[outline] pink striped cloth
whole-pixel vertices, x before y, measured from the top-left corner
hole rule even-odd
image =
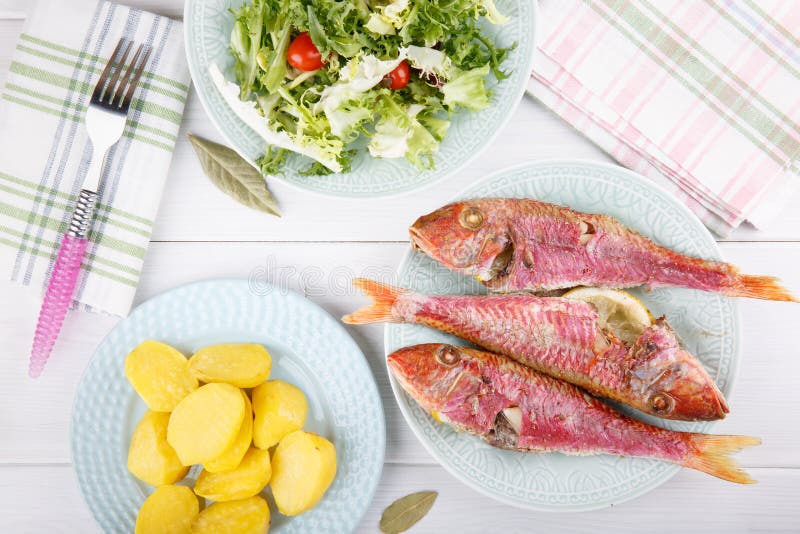
[[[660,183],[688,205],[710,229],[724,237],[746,219],[760,229],[769,224],[800,186],[800,0],[539,0],[538,50],[528,91],[624,165]]]

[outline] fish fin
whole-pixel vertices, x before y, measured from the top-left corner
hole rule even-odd
[[[770,300],[779,301],[783,301],[798,302],[797,298],[793,295],[785,288],[779,284],[779,279],[771,276],[743,275],[739,275],[738,280],[739,284],[734,289],[734,296],[739,296]]]
[[[745,436],[695,434],[691,437],[696,450],[688,459],[684,461],[683,465],[729,481],[744,484],[749,484],[757,482],[742,470],[737,462],[727,455],[738,451],[745,447],[758,445],[762,442],[760,438]]]
[[[371,280],[362,278],[357,278],[353,280],[353,285],[373,299],[373,303],[358,310],[342,317],[342,321],[349,324],[364,324],[380,322],[401,322],[401,319],[395,316],[392,311],[392,306],[400,295],[408,292],[408,290],[385,284]]]

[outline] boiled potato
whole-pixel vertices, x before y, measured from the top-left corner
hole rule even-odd
[[[318,435],[303,431],[295,431],[282,439],[275,450],[272,459],[272,471],[271,488],[278,509],[283,515],[292,516],[300,514],[314,507],[320,500],[334,479],[336,472],[336,453],[334,445],[326,439]]]
[[[286,435],[302,428],[305,422],[307,411],[307,401],[301,390],[294,386],[282,381],[275,380],[264,383],[252,390],[252,401],[254,414],[253,441],[255,446],[264,449],[268,449],[277,443]]]
[[[184,465],[190,465],[207,462],[216,458],[229,449],[237,437],[244,418],[245,402],[240,390],[232,385],[221,383],[214,383],[204,385],[188,395],[177,405],[170,416],[167,432],[167,440],[173,448]]]
[[[180,401],[190,393],[198,388],[198,380],[190,373],[188,361],[185,356],[171,346],[156,341],[149,340],[139,344],[125,359],[125,374],[128,380],[150,409],[159,412],[171,412]]]
[[[136,477],[144,482],[153,486],[159,486],[176,482],[184,477],[188,473],[188,468],[182,464],[174,450],[167,441],[167,428],[170,416],[168,413],[148,411],[144,415],[134,430],[129,449],[127,462],[128,470]]]
[[[201,348],[189,360],[190,369],[195,377],[202,382],[225,382],[241,388],[251,388],[263,383],[269,376],[271,369],[271,359],[269,353],[262,345],[254,344],[219,344]]]
[[[199,504],[197,498],[190,488],[184,486],[164,485],[156,489],[144,502],[139,512],[135,525],[135,534],[190,534],[192,530],[192,524],[199,512]]]
[[[266,501],[261,496],[256,496],[241,500],[215,503],[205,509],[196,516],[192,524],[192,534],[267,534],[270,523],[270,512]]]
[[[220,456],[205,463],[203,467],[207,471],[213,473],[233,470],[239,465],[252,442],[253,414],[250,399],[243,390],[241,393],[245,402],[245,407],[243,420],[237,436],[233,444]]]
[[[251,447],[244,456],[239,465],[233,470],[214,474],[204,469],[200,474],[194,488],[196,494],[214,501],[227,501],[243,499],[260,493],[268,483],[272,473],[269,455],[268,451]]]

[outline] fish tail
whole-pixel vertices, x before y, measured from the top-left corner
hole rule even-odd
[[[400,318],[396,317],[391,309],[400,295],[408,292],[408,290],[385,284],[371,280],[362,278],[357,278],[353,280],[353,285],[357,288],[373,299],[373,303],[342,317],[342,321],[349,324],[363,324],[381,322],[400,322]]]
[[[738,275],[737,282],[733,288],[732,296],[739,296],[778,301],[783,301],[798,302],[797,298],[781,285],[778,278],[770,276],[744,275]]]
[[[761,439],[756,437],[724,435],[692,434],[692,440],[695,450],[683,463],[684,466],[689,467],[728,481],[744,484],[751,484],[757,482],[742,470],[737,462],[728,455],[747,447],[761,444]]]

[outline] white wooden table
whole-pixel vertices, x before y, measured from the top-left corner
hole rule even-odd
[[[220,140],[193,93],[189,103],[136,300],[137,304],[165,290],[192,281],[216,277],[247,277],[255,272],[286,281],[337,317],[356,308],[364,299],[341,287],[350,276],[393,271],[407,246],[405,229],[416,216],[439,206],[473,181],[505,166],[545,158],[587,158],[608,162],[607,156],[528,96],[494,143],[469,168],[423,192],[383,200],[349,201],[301,192],[273,180],[270,185],[285,214],[280,220],[243,208],[219,192],[204,176],[184,135],[189,132]],[[799,305],[742,300],[743,356],[731,402],[732,413],[714,431],[762,436],[764,444],[739,456],[760,484],[739,487],[687,469],[642,498],[601,511],[564,515],[524,511],[489,500],[456,480],[432,459],[408,428],[395,404],[383,364],[382,325],[348,329],[369,359],[381,391],[387,422],[386,462],[378,491],[358,531],[375,533],[381,512],[393,499],[419,489],[439,490],[440,498],[415,532],[629,532],[690,532],[799,531],[800,525],[800,350],[798,343]],[[75,313],[68,317],[55,354],[43,376],[35,382],[27,378],[27,360],[40,302],[29,290],[0,281],[0,533],[92,533],[98,529],[82,499],[70,464],[69,426],[72,397],[81,374],[96,345],[115,323],[114,319]],[[720,244],[726,258],[748,272],[775,274],[800,293],[800,210],[790,207],[769,231],[742,229]],[[17,38],[23,26],[27,0],[0,0],[0,84],[4,80]],[[128,0],[132,4],[180,18],[182,0]]]

